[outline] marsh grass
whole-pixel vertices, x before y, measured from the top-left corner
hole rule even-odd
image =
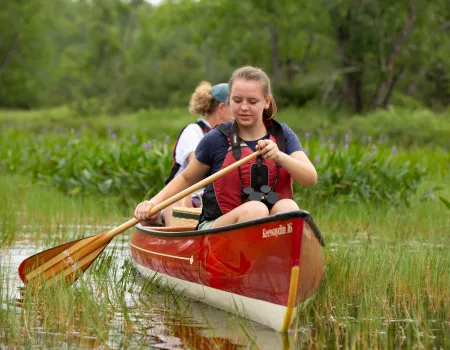
[[[245,338],[217,336],[208,337],[203,334],[204,324],[192,318],[191,301],[172,288],[160,286],[158,279],[142,279],[126,256],[130,232],[123,233],[116,238],[72,287],[59,282],[52,286],[44,284],[37,288],[28,288],[18,291],[17,261],[14,256],[24,254],[23,258],[36,252],[85,236],[105,231],[129,219],[115,209],[115,200],[105,198],[89,197],[78,198],[65,195],[55,189],[31,183],[21,177],[1,176],[0,198],[8,201],[8,206],[2,206],[3,223],[9,216],[17,219],[1,229],[3,238],[0,253],[1,308],[0,313],[0,344],[7,347],[32,348],[38,347],[58,348],[62,346],[88,348],[106,347],[119,348],[147,348],[152,344],[170,344],[172,338],[179,338],[182,343],[218,347],[225,343],[233,350],[237,341],[245,344]]]
[[[87,196],[69,197],[52,187],[35,185],[27,178],[22,176],[0,176],[0,201],[2,205],[0,214],[1,230],[1,236],[0,247],[11,244],[12,242],[24,240],[33,244],[41,243],[44,247],[48,247],[93,234],[97,233],[100,228],[104,229],[121,223],[120,218],[126,219],[122,211],[119,211],[118,198],[104,198],[100,199],[93,196]]]
[[[16,290],[4,287],[0,292],[2,301],[0,341],[4,346],[33,347],[44,344],[49,347],[60,347],[62,343],[74,347],[116,347],[145,348],[152,344],[170,344],[174,341],[196,348],[263,348],[267,345],[283,348],[334,346],[372,348],[428,346],[449,347],[450,281],[449,217],[447,208],[438,201],[414,200],[409,207],[399,206],[360,204],[338,205],[319,203],[305,206],[313,215],[325,237],[326,277],[317,294],[299,308],[296,330],[284,337],[251,324],[234,315],[223,316],[223,312],[206,307],[200,307],[173,289],[160,286],[157,279],[145,280],[138,275],[125,255],[129,238],[127,233],[118,236],[73,287],[44,288],[36,293],[24,290],[22,309],[16,306]],[[128,219],[121,211],[114,210],[114,200],[105,198],[73,198],[53,189],[29,184],[25,178],[2,177],[0,196],[10,201],[2,212],[2,218],[16,215],[6,234],[2,224],[2,256],[15,246],[50,247],[87,235],[99,233],[102,228],[113,227]],[[0,267],[0,284],[10,285],[11,275],[17,273],[2,263]],[[434,178],[431,182],[438,183],[439,178]],[[22,217],[18,212],[28,214]]]
[[[298,314],[300,324],[305,324],[311,327],[310,345],[329,345],[362,348],[379,348],[424,347],[447,348],[450,344],[450,317],[450,235],[450,217],[448,209],[438,201],[415,201],[409,206],[367,205],[369,204],[327,205],[311,209],[325,237],[326,272],[324,281],[316,295],[300,307]]]
[[[333,343],[350,347],[375,348],[399,348],[407,344],[411,347],[423,345],[447,348],[450,342],[448,336],[450,329],[448,314],[450,303],[449,248],[443,245],[439,247],[424,245],[395,244],[384,242],[373,242],[362,240],[348,244],[348,240],[331,238],[326,252],[327,266],[325,281],[321,286],[317,295],[300,307],[299,316],[301,322],[310,325],[313,335],[310,340],[311,344],[322,345]]]

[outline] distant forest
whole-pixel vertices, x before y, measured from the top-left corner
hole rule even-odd
[[[156,6],[142,0],[3,0],[0,7],[0,108],[32,109],[68,105],[81,114],[119,113],[154,107],[159,108],[187,105],[190,94],[200,81],[226,82],[234,69],[247,64],[261,67],[270,75],[276,100],[281,105],[301,106],[312,101],[335,109],[344,108],[353,113],[363,113],[395,103],[425,106],[438,110],[445,108],[450,104],[450,0],[234,0],[167,0]]]

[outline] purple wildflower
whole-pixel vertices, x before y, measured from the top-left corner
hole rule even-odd
[[[347,151],[349,149],[349,145],[350,144],[346,143],[345,142],[344,147]]]
[[[309,132],[307,132],[305,133],[305,137],[308,141],[311,135]]]
[[[111,138],[115,140],[116,138],[117,140],[117,136],[112,129],[109,129],[108,133]]]
[[[142,144],[143,151],[144,150],[150,150],[153,146],[153,144],[151,140],[146,141],[148,142]]]
[[[333,143],[330,143],[329,145],[329,149],[331,152],[334,151],[335,147]]]
[[[371,150],[372,152],[376,152],[377,150],[377,148],[375,144],[373,144]]]
[[[137,137],[134,135],[132,135],[131,140],[132,143],[135,144],[137,143]]]
[[[314,158],[314,162],[315,164],[319,164],[320,162],[320,158],[317,154]]]
[[[346,143],[349,143],[350,141],[350,134],[346,133],[344,138]]]
[[[367,140],[369,144],[372,143],[372,136],[368,136],[367,139]]]
[[[395,155],[397,154],[397,148],[394,144],[394,146],[392,146],[392,154]]]
[[[169,144],[170,140],[170,136],[168,135],[166,135],[164,140],[164,144],[166,145]]]

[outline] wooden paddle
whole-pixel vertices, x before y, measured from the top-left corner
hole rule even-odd
[[[136,225],[140,221],[134,218],[108,232],[84,238],[74,241],[43,251],[24,260],[19,267],[19,274],[22,281],[30,286],[36,287],[43,284],[52,285],[57,281],[65,280],[67,284],[73,283],[91,264],[95,259],[115,236]],[[257,151],[249,155],[184,190],[168,199],[153,207],[150,212],[150,216],[178,201],[188,195],[203,187],[240,166],[250,160],[258,156],[261,152]]]

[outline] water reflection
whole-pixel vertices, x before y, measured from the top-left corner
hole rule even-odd
[[[119,349],[124,348],[178,349],[287,349],[340,347],[355,342],[363,345],[378,344],[379,348],[395,348],[419,346],[441,348],[450,348],[450,317],[438,310],[446,310],[446,305],[436,305],[434,314],[429,312],[420,316],[412,315],[410,319],[394,319],[370,318],[358,313],[358,296],[347,306],[348,316],[316,315],[308,325],[297,324],[294,331],[285,334],[281,334],[259,324],[191,300],[161,288],[151,293],[141,293],[141,287],[148,282],[138,275],[135,280],[127,275],[132,271],[128,256],[128,237],[124,234],[112,241],[90,269],[84,275],[82,281],[96,297],[92,299],[103,307],[105,323],[98,327],[98,322],[87,322],[82,320],[93,316],[88,304],[75,312],[76,316],[60,328],[40,322],[24,324],[23,310],[15,305],[17,299],[21,298],[20,289],[21,283],[17,271],[19,264],[26,258],[49,247],[47,242],[38,247],[26,241],[16,242],[12,247],[0,249],[0,280],[3,284],[0,292],[2,303],[0,311],[0,348],[30,347],[65,348]],[[8,334],[8,322],[1,323],[11,316],[16,317],[16,333],[21,337],[20,344]],[[77,293],[81,293],[84,287],[78,283],[73,287]],[[99,266],[108,265],[106,274],[100,273]],[[328,249],[339,249],[340,244],[331,243]],[[92,227],[92,233],[108,229]],[[112,293],[122,293],[119,298],[112,298]],[[105,278],[111,280],[110,284],[101,283]],[[352,247],[354,242],[348,241],[346,247]],[[414,242],[409,242],[410,248],[416,248]],[[61,333],[58,329],[67,330]]]
[[[3,304],[1,310],[15,313],[17,326],[23,328],[22,332],[27,332],[29,339],[34,339],[30,344],[37,342],[48,347],[95,348],[124,348],[185,349],[244,349],[248,348],[265,349],[291,349],[299,338],[293,333],[282,335],[261,325],[194,301],[178,296],[179,300],[175,302],[176,296],[168,303],[167,298],[171,299],[170,293],[163,290],[155,295],[138,295],[139,285],[146,282],[140,277],[135,281],[137,287],[124,292],[123,301],[125,305],[108,305],[109,311],[108,321],[103,331],[81,325],[84,312],[90,312],[90,310],[78,310],[79,315],[70,321],[70,327],[60,328],[70,330],[61,334],[56,326],[49,327],[40,317],[36,317],[37,323],[24,325],[20,314],[26,307],[20,308],[23,298],[22,284],[17,272],[18,267],[24,259],[47,248],[47,244],[39,247],[26,241],[15,242],[9,249],[0,249],[0,273],[3,274],[2,299]],[[119,274],[128,259],[128,238],[125,236],[112,242],[102,254],[114,256],[114,265]],[[0,324],[0,348],[7,347],[10,341],[6,334],[7,330]],[[83,278],[86,285],[95,285],[95,272],[88,269]],[[32,312],[38,313],[42,312],[36,304]],[[98,291],[102,299],[106,297],[105,291]],[[78,282],[73,288],[80,289]],[[116,280],[122,276],[114,276]]]

